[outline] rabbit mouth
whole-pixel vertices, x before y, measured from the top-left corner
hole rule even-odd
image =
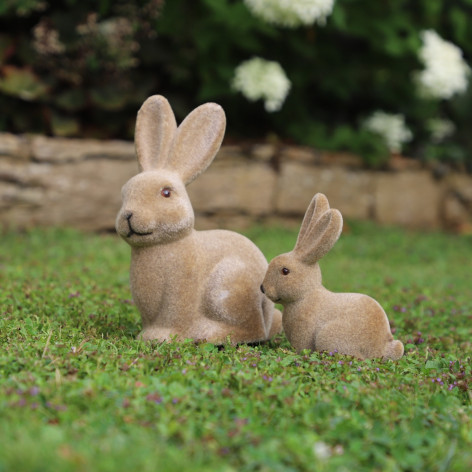
[[[129,230],[129,231],[126,236],[128,238],[129,238],[134,235],[143,236],[149,235],[153,233],[152,231],[148,232],[139,232],[134,229],[133,228],[131,224],[131,215],[126,218],[128,224]]]
[[[145,232],[143,233],[137,232],[131,228],[127,235],[127,238],[129,238],[134,235],[141,236],[151,235],[153,233],[151,232]]]

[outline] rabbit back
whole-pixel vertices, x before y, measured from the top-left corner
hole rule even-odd
[[[361,359],[381,357],[386,357],[386,349],[393,340],[387,315],[379,303],[367,295],[355,293],[334,293],[325,289],[316,295],[316,304],[310,304],[316,311],[316,315],[312,317],[313,325],[313,335],[309,349],[320,351],[338,352],[347,355],[351,355]]]

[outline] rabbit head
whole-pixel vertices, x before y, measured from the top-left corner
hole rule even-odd
[[[209,166],[220,147],[224,134],[226,122],[223,109],[217,104],[207,103],[193,110],[178,127],[172,110],[167,100],[163,96],[156,95],[148,98],[139,110],[136,123],[135,141],[138,164],[140,173],[129,180],[122,189],[122,206],[116,218],[116,231],[130,246],[148,246],[177,240],[189,233],[194,227],[194,213],[185,187]]]
[[[312,290],[322,284],[321,273],[318,262],[334,245],[340,236],[342,229],[342,216],[338,210],[330,209],[328,201],[325,195],[318,193],[313,198],[305,214],[294,249],[290,252],[275,257],[269,264],[261,289],[273,302],[284,304],[301,299],[307,291]]]

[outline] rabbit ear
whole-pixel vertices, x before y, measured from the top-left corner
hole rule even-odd
[[[300,229],[295,248],[304,246],[304,240],[306,236],[311,223],[319,219],[323,213],[330,209],[329,203],[327,197],[323,194],[317,193],[312,199],[307,209]]]
[[[304,262],[309,264],[313,264],[320,260],[334,245],[339,238],[342,231],[343,222],[341,213],[335,209],[327,209],[320,215],[321,210],[317,209],[318,204],[312,205],[316,195],[307,211],[306,219],[313,205],[314,206],[312,213],[311,220],[305,224],[305,219],[302,225],[302,229],[304,229],[304,236],[298,239],[293,252]],[[323,194],[324,199],[318,200],[318,203],[323,202],[318,208],[325,207],[328,202]]]
[[[176,171],[179,174],[186,185],[192,181],[209,166],[219,149],[224,135],[226,124],[225,114],[221,106],[214,103],[207,103],[200,106],[191,112],[180,125],[178,129],[170,151],[169,159],[166,167]]]
[[[135,134],[135,141],[139,170],[144,171],[154,169],[161,166],[168,158],[169,151],[177,129],[175,117],[168,101],[163,96],[155,95],[150,97],[144,102],[139,111],[137,116]]]

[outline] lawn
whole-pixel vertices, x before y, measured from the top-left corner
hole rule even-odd
[[[0,256],[0,471],[248,471],[469,471],[472,466],[472,238],[468,236],[410,232],[381,228],[365,223],[350,223],[335,248],[321,262],[326,287],[336,291],[360,291],[375,297],[387,310],[395,336],[405,344],[405,355],[399,362],[362,361],[332,353],[295,353],[282,335],[265,344],[218,347],[207,343],[145,344],[135,339],[140,327],[139,314],[130,299],[128,284],[129,247],[114,235],[90,235],[68,230],[42,230],[3,234]],[[292,248],[298,231],[260,227],[247,232],[269,259]]]

